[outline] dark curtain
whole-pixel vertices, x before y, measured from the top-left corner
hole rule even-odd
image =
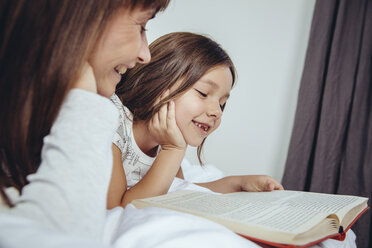
[[[298,98],[295,120],[282,182],[286,189],[365,196],[370,198],[369,203],[371,206],[372,189],[372,62],[372,0],[318,0],[315,6],[309,42]],[[356,233],[358,247],[372,247],[371,209],[369,210],[353,225],[352,230]]]

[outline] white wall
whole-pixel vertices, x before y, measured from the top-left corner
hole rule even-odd
[[[188,31],[206,34],[218,42],[230,55],[236,66],[238,74],[237,84],[233,89],[223,116],[222,125],[208,138],[204,148],[204,162],[216,165],[228,175],[237,174],[268,174],[280,181],[283,172],[293,123],[298,91],[306,50],[314,4],[314,0],[171,0],[170,5],[166,11],[160,14],[148,24],[148,38],[150,42],[164,34],[176,31]],[[196,149],[189,149],[186,156],[191,162],[197,164]]]

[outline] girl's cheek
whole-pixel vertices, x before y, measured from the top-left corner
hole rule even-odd
[[[221,123],[221,117],[217,122],[216,120],[215,126],[213,131],[217,129],[220,125]]]

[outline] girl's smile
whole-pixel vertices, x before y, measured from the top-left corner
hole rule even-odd
[[[198,122],[193,120],[193,122],[197,128],[198,126],[199,130],[200,128],[203,134],[204,132],[206,136],[208,133],[208,131],[211,127],[211,125],[206,124]]]

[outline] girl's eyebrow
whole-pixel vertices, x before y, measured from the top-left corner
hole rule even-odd
[[[207,79],[201,79],[200,82],[208,84],[211,86],[213,87],[211,88],[217,88],[217,89],[221,87],[218,85],[218,84],[211,80]],[[224,97],[229,98],[230,94],[228,93],[223,96]]]

